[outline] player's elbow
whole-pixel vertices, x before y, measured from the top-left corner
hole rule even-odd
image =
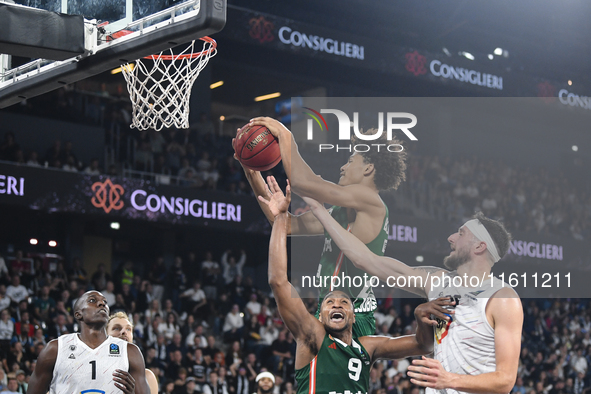
[[[432,340],[425,343],[419,343],[419,348],[421,352],[421,355],[427,355],[433,353],[434,347],[433,342]]]
[[[510,393],[514,386],[516,379],[516,374],[502,372],[498,380],[498,384],[494,393],[497,394],[505,394]]]
[[[271,288],[273,291],[282,287],[288,284],[287,278],[276,275],[269,274],[268,283]]]

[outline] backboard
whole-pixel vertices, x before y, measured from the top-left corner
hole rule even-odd
[[[17,6],[32,7],[67,14],[84,16],[85,54],[61,61],[38,59],[17,67],[12,67],[9,56],[0,54],[0,108],[4,108],[28,98],[36,96],[135,60],[219,31],[225,26],[227,0],[28,0],[15,0]]]

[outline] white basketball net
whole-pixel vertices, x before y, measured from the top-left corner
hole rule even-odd
[[[199,52],[195,52],[196,41],[192,41],[188,47],[180,54],[173,54],[172,48],[159,54],[137,60],[134,67],[127,64],[121,67],[123,74],[125,78],[133,107],[131,127],[139,130],[154,129],[158,131],[164,128],[175,127],[184,129],[189,128],[189,101],[193,84],[210,59],[217,53],[216,44],[214,40],[208,37],[203,37],[203,49]]]

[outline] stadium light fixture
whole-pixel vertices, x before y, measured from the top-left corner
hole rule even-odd
[[[461,55],[465,57],[470,60],[475,60],[475,58],[471,53],[467,52],[460,52],[460,56]]]
[[[499,47],[498,47],[493,51],[494,55],[501,56],[503,53],[503,49]]]
[[[111,69],[111,73],[112,75],[117,74],[122,72],[122,68],[120,67],[119,67],[112,70]],[[130,63],[127,67],[129,68],[129,71],[133,71],[135,64],[134,63]]]
[[[31,238],[30,240],[30,244],[32,245],[36,245],[38,244],[38,240],[34,238]]]
[[[568,80],[568,85],[571,86],[572,86],[572,80]]]
[[[221,115],[219,119],[222,121],[226,120],[225,119],[225,116]]]
[[[417,255],[419,256],[415,256],[417,257],[415,258],[417,262],[422,263],[424,261],[424,257],[421,255]]]
[[[110,225],[111,229],[118,230],[120,229],[120,223],[118,222],[111,222]]]
[[[445,47],[443,47],[442,50],[448,57],[451,57],[452,55],[450,51]]]
[[[494,59],[494,55],[492,54],[488,54],[488,59],[493,60]]]
[[[254,101],[257,102],[258,102],[270,99],[276,98],[281,96],[281,94],[280,92],[277,92],[273,93],[256,97],[255,97]]]
[[[223,85],[225,81],[221,80],[220,81],[213,83],[210,85],[210,89],[214,89]]]
[[[576,152],[578,151],[578,146],[577,145],[573,145],[572,148],[573,151]]]
[[[48,243],[49,246],[51,247],[55,247],[57,246],[57,242],[54,240],[50,240]]]

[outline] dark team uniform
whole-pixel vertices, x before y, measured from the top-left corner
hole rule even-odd
[[[353,327],[353,337],[360,337],[375,334],[375,323],[374,312],[377,307],[375,296],[372,288],[369,284],[370,275],[355,266],[333,242],[329,234],[325,230],[325,242],[317,273],[317,279],[321,282],[319,303],[316,315],[318,318],[321,302],[327,293],[334,290],[340,290],[348,294],[354,301],[356,321]],[[387,245],[389,230],[388,209],[385,205],[386,211],[381,230],[376,238],[366,245],[376,255],[383,256]],[[347,208],[334,205],[329,211],[331,215],[341,226],[349,231],[351,230],[348,219]],[[341,280],[340,286],[331,288],[331,280],[332,276],[351,278],[350,282]],[[367,283],[364,279],[364,274],[366,275]]]
[[[370,357],[358,339],[354,337],[350,346],[338,339],[326,334],[316,357],[306,366],[296,371],[295,377],[297,385],[297,394],[367,394],[368,390],[371,365]]]

